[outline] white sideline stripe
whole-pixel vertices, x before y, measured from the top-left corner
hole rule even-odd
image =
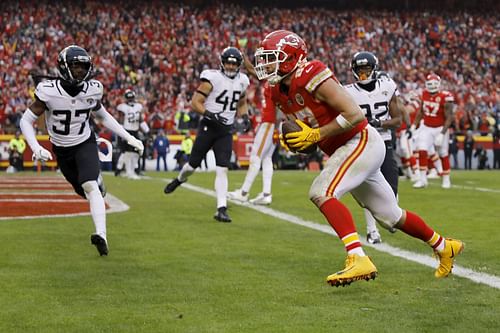
[[[454,189],[470,190],[474,191],[485,192],[496,193],[500,193],[500,190],[488,188],[471,186],[463,185],[453,185],[452,183],[451,187]],[[441,184],[439,183],[431,182],[430,181],[428,185],[431,186],[441,187]]]
[[[130,207],[122,201],[117,198],[109,193],[107,193],[105,198],[105,202],[109,205],[110,208],[106,210],[106,213],[113,213],[122,212],[130,209]],[[85,213],[64,214],[54,215],[46,215],[28,216],[24,216],[16,217],[18,216],[8,217],[0,217],[0,221],[1,220],[36,219],[41,218],[53,218],[64,217],[83,216],[87,216],[91,215],[89,211]]]
[[[473,190],[481,192],[485,192],[500,193],[500,190],[485,188],[481,187],[477,187],[461,185],[452,185],[452,188],[457,189]]]
[[[130,208],[127,204],[116,197],[109,193],[107,193],[105,197],[105,201],[109,206],[110,208],[105,212],[110,213],[116,213],[126,211],[130,209]]]
[[[264,214],[295,224],[299,225],[331,235],[338,236],[329,225],[320,224],[313,222],[304,220],[296,216],[275,210],[271,208],[263,206],[258,206],[227,199],[232,203],[249,208]],[[437,265],[437,260],[430,256],[416,253],[391,246],[385,243],[379,244],[370,244],[361,239],[363,246],[367,246],[382,252],[427,266],[435,269]],[[455,264],[453,268],[453,275],[459,276],[470,280],[479,283],[495,288],[500,289],[500,278],[494,275],[478,272]],[[187,189],[204,194],[209,196],[216,197],[215,192],[210,190],[187,183],[183,183],[181,186]],[[166,182],[169,182],[169,179],[162,179]]]

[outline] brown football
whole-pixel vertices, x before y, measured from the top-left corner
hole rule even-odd
[[[301,131],[301,127],[294,121],[286,120],[281,123],[281,133],[285,139],[286,134],[288,133]],[[295,148],[288,146],[291,151],[306,154],[310,154],[317,151],[317,144],[314,144],[303,150],[296,150]],[[286,138],[285,141],[286,143]]]

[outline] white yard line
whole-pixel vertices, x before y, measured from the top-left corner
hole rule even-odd
[[[452,185],[452,188],[455,189],[469,190],[473,191],[484,192],[496,193],[500,193],[500,190],[496,189],[495,189],[480,187],[465,185]],[[437,181],[439,182],[435,182],[431,181],[429,181],[429,186],[441,187],[441,184],[439,180]]]
[[[299,225],[331,235],[337,236],[333,229],[328,225],[315,223],[315,222],[304,220],[296,216],[279,211],[268,207],[252,205],[247,203],[242,203],[230,200],[234,204],[239,205],[282,220],[291,223]],[[385,243],[379,244],[370,244],[362,240],[363,246],[370,247],[379,251],[433,268],[436,268],[437,264],[436,259],[430,256],[416,253],[398,248]],[[500,277],[494,275],[478,272],[455,264],[453,270],[454,275],[468,279],[477,283],[483,284],[500,290]],[[187,183],[180,185],[187,189],[213,197],[216,197],[215,192],[210,190]],[[470,189],[478,190],[480,189],[471,187]],[[164,181],[169,182],[169,179],[163,179]],[[494,190],[488,190],[492,192],[498,192]]]
[[[452,188],[457,189],[461,189],[477,191],[482,192],[500,193],[500,190],[493,189],[487,188],[470,186],[462,185],[452,185]]]

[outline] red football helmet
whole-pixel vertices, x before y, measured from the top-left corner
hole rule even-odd
[[[435,93],[439,91],[441,79],[438,75],[431,73],[432,74],[428,74],[426,78],[425,85],[426,90],[430,93]]]
[[[260,45],[255,54],[255,59],[256,63],[255,68],[259,80],[267,79],[271,85],[277,84],[285,77],[294,71],[302,62],[306,61],[307,49],[305,42],[296,34],[290,31],[284,30],[278,30],[269,34],[261,41]]]

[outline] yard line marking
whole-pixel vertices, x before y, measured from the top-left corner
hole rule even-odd
[[[451,188],[452,187],[454,189],[467,190],[483,192],[498,193],[500,193],[500,191],[499,189],[495,189],[480,187],[464,185],[458,185],[452,184]],[[432,186],[441,187],[441,184],[439,183],[430,181],[428,186]]]
[[[470,186],[462,185],[452,185],[452,188],[458,189],[473,190],[481,192],[485,192],[500,193],[500,190],[492,189],[487,188]]]
[[[231,203],[249,208],[264,214],[295,224],[299,225],[331,235],[338,236],[329,225],[319,224],[315,222],[304,220],[296,216],[289,214],[264,206],[257,206],[247,203],[242,203],[228,199]],[[367,246],[382,252],[427,266],[435,269],[437,265],[437,261],[433,257],[416,253],[398,248],[385,243],[379,244],[370,244],[361,239],[363,246]],[[483,284],[495,288],[500,289],[500,277],[490,274],[482,273],[454,264],[453,275],[465,278],[477,283]],[[215,191],[211,190],[186,183],[181,186],[189,190],[204,194],[212,197],[216,197]],[[167,183],[172,179],[161,179]]]

